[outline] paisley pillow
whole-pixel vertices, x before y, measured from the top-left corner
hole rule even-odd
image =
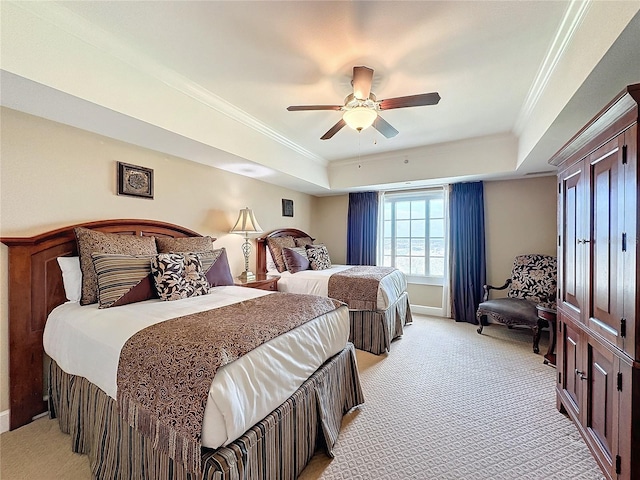
[[[179,237],[175,238],[167,237],[156,237],[156,241],[158,253],[170,253],[193,252],[214,251],[213,242],[215,239],[209,236],[204,236],[202,237]]]
[[[278,272],[282,272],[286,270],[286,266],[282,254],[282,248],[295,248],[296,246],[295,242],[293,237],[289,236],[282,237],[275,237],[267,239],[267,244],[276,266]]]
[[[307,245],[312,245],[314,240],[310,237],[295,237],[294,240],[297,247],[303,247],[303,248]]]

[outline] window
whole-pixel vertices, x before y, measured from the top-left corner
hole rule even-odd
[[[446,268],[446,225],[444,188],[437,189],[398,193],[388,193],[382,196],[381,221],[381,248],[379,253],[382,265],[396,267],[407,275],[409,280],[416,283],[443,284]]]

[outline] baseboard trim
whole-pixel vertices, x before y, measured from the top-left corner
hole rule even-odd
[[[9,431],[10,423],[10,410],[6,410],[1,412],[0,413],[0,433],[3,433]]]
[[[415,305],[411,304],[410,306],[413,313],[426,315],[433,316],[443,317],[443,308],[425,306],[421,305]]]

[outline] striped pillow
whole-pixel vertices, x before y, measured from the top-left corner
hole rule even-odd
[[[92,257],[97,277],[99,308],[108,308],[147,300],[156,297],[151,276],[151,261],[154,256],[140,255],[126,255],[93,253]]]

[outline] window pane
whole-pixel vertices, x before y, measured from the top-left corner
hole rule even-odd
[[[396,236],[399,237],[409,237],[410,235],[410,223],[412,223],[408,220],[404,220],[400,221],[396,221]]]
[[[392,203],[388,202],[385,202],[384,205],[384,211],[383,215],[385,220],[387,220],[391,219],[392,209]]]
[[[392,266],[392,257],[390,256],[384,256],[383,259],[383,266],[390,267]]]
[[[424,238],[425,234],[425,221],[423,220],[412,220],[411,223],[411,237],[420,237]]]
[[[425,258],[423,257],[411,257],[411,274],[414,275],[425,275]]]
[[[424,219],[426,216],[426,202],[423,200],[419,201],[411,201],[411,219]]]
[[[429,274],[433,276],[444,276],[444,258],[430,258],[429,263],[429,267],[430,271]]]
[[[385,221],[384,224],[384,229],[383,233],[384,237],[391,237],[392,235],[392,222],[390,221]]]
[[[409,255],[409,246],[410,240],[406,238],[403,239],[400,238],[396,239],[396,255]]]
[[[408,257],[396,257],[396,264],[395,266],[404,273],[406,274],[410,274],[410,258]]]
[[[429,236],[432,237],[444,237],[444,220],[430,220],[429,225],[430,230],[429,232]]]
[[[385,238],[383,244],[383,254],[386,256],[384,257],[391,255],[391,239],[389,238]]]
[[[411,202],[407,201],[404,201],[400,202],[396,202],[396,219],[409,219],[410,217],[410,206]]]
[[[429,204],[430,208],[430,218],[444,218],[444,203],[442,199],[432,199]]]
[[[430,238],[429,243],[429,256],[442,257],[444,256],[444,238]]]
[[[425,239],[423,238],[412,238],[411,241],[411,255],[414,256],[420,256],[424,257],[426,252],[425,251]]]

